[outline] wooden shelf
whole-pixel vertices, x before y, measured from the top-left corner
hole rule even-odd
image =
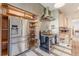
[[[8,25],[9,23],[8,16],[2,15],[0,15],[2,18],[1,19],[2,25],[1,23],[2,26],[1,31],[0,35],[1,33],[1,55],[3,56],[8,55],[9,52],[7,51],[9,50],[8,45],[8,37],[9,33],[8,30],[9,26]]]
[[[6,48],[7,49],[2,49],[2,56],[8,56],[8,49]]]
[[[3,21],[2,22],[3,26],[2,24],[2,29],[8,29],[8,20],[7,22],[8,18],[7,16],[2,16]]]
[[[30,31],[29,36],[30,36],[29,39],[29,48],[31,48],[35,46],[36,40],[35,42],[36,38],[35,40],[36,33],[35,35],[36,27],[36,23],[38,22],[29,22],[29,33]]]
[[[4,31],[9,29],[2,29]]]
[[[2,30],[2,42],[7,41],[8,37],[8,30]]]
[[[8,46],[8,42],[2,42],[2,49],[6,49]]]

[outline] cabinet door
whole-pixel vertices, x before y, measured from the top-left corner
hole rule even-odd
[[[79,43],[78,39],[74,38],[76,39],[72,41],[72,55],[75,56],[79,56]]]
[[[62,13],[61,13],[59,17],[59,26],[62,27],[68,27],[68,20],[66,16]]]
[[[59,17],[59,26],[62,27],[64,26],[64,19],[63,14],[60,14]]]

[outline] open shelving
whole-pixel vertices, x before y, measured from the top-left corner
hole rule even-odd
[[[9,39],[8,41],[9,37],[9,23],[8,16],[2,15],[1,16],[1,20],[0,21],[2,22],[1,25],[2,25],[1,34],[2,38],[1,36],[1,55],[3,56],[4,55],[8,55],[8,43]]]
[[[36,41],[36,37],[35,39],[36,33],[35,35],[36,31],[36,23],[38,22],[31,22],[33,21],[29,22],[29,40],[28,38],[29,42],[29,48],[35,47]]]

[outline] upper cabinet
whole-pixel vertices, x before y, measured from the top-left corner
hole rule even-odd
[[[59,27],[68,27],[68,20],[66,16],[65,17],[64,13],[60,13],[59,16]]]

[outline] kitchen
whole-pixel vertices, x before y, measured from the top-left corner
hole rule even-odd
[[[16,4],[12,3],[1,3],[0,6],[0,20],[1,18],[0,23],[0,55],[3,56],[21,56],[19,55],[24,56],[66,56],[79,55],[78,48],[78,42],[74,41],[74,39],[78,39],[78,26],[79,24],[78,17],[79,19],[78,14],[78,10],[74,10],[79,6],[79,4],[71,4],[73,3],[67,4],[58,4],[58,6],[54,3],[14,3]],[[71,8],[72,8],[72,11],[68,9]],[[75,47],[77,48],[74,48]]]

